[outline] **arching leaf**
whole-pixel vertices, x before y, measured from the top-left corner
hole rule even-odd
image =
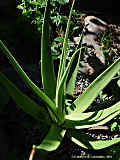
[[[17,87],[4,76],[4,74],[0,73],[0,83],[6,88],[8,93],[13,99],[20,108],[24,111],[29,114],[33,117],[39,121],[46,122],[44,123],[50,124],[51,122],[49,118],[49,116],[48,111],[43,107],[45,106],[41,106],[39,105],[31,99],[26,95],[21,92]]]
[[[33,148],[35,148],[43,150],[48,151],[48,152],[56,150],[59,146],[60,145],[63,138],[65,134],[66,130],[63,129],[55,125],[52,125],[47,135],[39,146],[33,146]]]
[[[74,131],[69,131],[68,136],[73,142],[82,147],[86,149],[91,149],[98,150],[106,148],[111,146],[120,142],[120,138],[114,138],[111,140],[92,140],[86,135],[82,133],[80,132],[82,131],[76,130],[72,130]]]
[[[83,112],[88,108],[93,101],[98,95],[101,90],[106,86],[120,69],[120,58],[119,58],[109,67],[93,81],[83,93],[83,94],[78,97],[71,105],[68,109],[68,113],[71,114]]]
[[[55,75],[53,62],[51,53],[49,52],[51,52],[50,45],[50,35],[49,31],[50,23],[49,25],[50,21],[49,23],[50,18],[48,17],[50,17],[49,12],[50,14],[50,8],[49,10],[50,5],[49,3],[50,1],[48,0],[46,10],[45,8],[44,22],[42,27],[42,31],[41,46],[41,65],[42,81],[43,87],[46,94],[53,100],[55,99],[56,89],[56,79]]]
[[[66,115],[65,124],[64,122],[64,127],[69,128],[73,128],[77,129],[88,128],[100,125],[102,125],[108,122],[115,117],[120,114],[120,100],[119,102],[112,106],[103,110],[98,111],[94,112],[82,113],[78,114]]]

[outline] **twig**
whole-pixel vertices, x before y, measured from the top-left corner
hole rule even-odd
[[[33,148],[30,154],[29,160],[33,160],[34,156],[36,152],[36,148]]]

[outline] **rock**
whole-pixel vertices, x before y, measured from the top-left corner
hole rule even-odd
[[[101,49],[101,46],[100,46],[96,43],[97,35],[101,33],[101,32],[105,32],[107,29],[107,23],[98,18],[94,16],[87,16],[85,19],[85,36],[83,38],[83,42],[81,43],[86,44],[87,47],[89,48],[93,47],[94,49],[94,56],[95,54],[97,58],[98,57],[99,60],[104,64],[105,64],[105,59]]]
[[[85,27],[86,31],[90,32],[96,35],[102,32],[106,31],[107,27],[107,23],[101,20],[101,19],[94,16],[87,16],[84,21],[85,21]]]
[[[82,67],[80,67],[81,72],[85,73],[89,75],[96,75],[102,71],[105,67],[105,59],[102,49],[100,45],[99,46],[96,40],[98,35],[99,34],[106,31],[108,27],[107,23],[98,18],[94,16],[88,16],[84,19],[85,23],[84,30],[84,34],[83,38],[82,43],[87,49],[86,54],[85,52],[84,61],[86,62],[81,62]],[[73,41],[74,39],[75,44],[78,44],[80,38],[78,37],[74,37]]]
[[[84,36],[82,43],[86,45],[85,46],[88,48],[88,53],[90,56],[93,51],[95,56],[96,54],[96,58],[97,56],[99,60],[104,64],[105,64],[105,59],[102,51],[101,46],[98,45],[95,40],[94,41],[95,36],[90,34],[88,34]]]
[[[80,37],[73,37],[73,40],[75,44],[78,44],[80,39]]]

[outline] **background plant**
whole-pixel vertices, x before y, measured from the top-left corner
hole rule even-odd
[[[45,11],[44,20],[42,29],[41,48],[41,67],[42,83],[44,91],[40,90],[29,78],[4,44],[0,40],[0,46],[3,52],[7,57],[12,65],[27,85],[36,96],[36,101],[35,101],[23,93],[10,81],[6,77],[3,73],[0,73],[0,82],[7,90],[10,95],[18,105],[21,108],[27,113],[34,117],[39,123],[43,122],[46,127],[50,127],[48,132],[43,140],[40,145],[37,146],[33,145],[33,149],[29,159],[33,159],[33,151],[39,151],[40,155],[56,150],[60,145],[62,141],[64,136],[66,135],[75,143],[86,149],[92,149],[96,150],[105,148],[117,143],[120,141],[120,138],[115,138],[111,140],[91,140],[83,131],[83,129],[92,127],[100,125],[103,125],[115,117],[120,113],[120,101],[107,108],[99,109],[99,107],[97,111],[90,112],[86,112],[86,111],[90,105],[98,95],[101,90],[106,86],[120,69],[120,58],[118,59],[100,75],[92,82],[82,95],[80,95],[75,101],[73,96],[74,92],[76,78],[82,49],[81,40],[70,60],[68,64],[66,61],[67,53],[67,49],[68,35],[70,26],[71,18],[73,7],[75,0],[73,0],[67,25],[62,51],[60,58],[60,62],[57,78],[54,71],[54,64],[52,58],[50,46],[49,25],[49,13],[50,1],[48,0],[47,5]]]
[[[39,0],[33,1],[35,0],[21,0],[17,6],[18,9],[21,10],[22,15],[27,18],[30,19],[31,23],[35,24],[37,27],[39,32],[40,30],[41,32],[41,27],[43,20],[44,13],[44,9],[46,5],[46,0]],[[63,5],[67,4],[70,1],[68,0],[59,0],[61,1],[55,0],[51,0],[50,5],[51,6],[50,9],[50,17],[54,25],[54,23],[55,23],[57,27],[62,23],[63,23],[65,19],[66,22],[66,17],[62,15],[60,15],[60,6]]]
[[[114,52],[114,50],[116,50],[114,46],[115,41],[114,38],[114,33],[115,35],[114,31],[115,32],[113,28],[111,27],[113,26],[110,26],[107,31],[102,33],[99,35],[98,36],[98,41],[102,47],[102,50],[105,57],[106,65],[108,66],[114,61],[114,57],[118,57],[118,56],[117,52]]]
[[[62,44],[65,33],[65,30],[68,19],[68,15],[69,15],[67,11],[70,7],[70,3],[69,0],[60,0],[62,1],[55,0],[51,0],[50,3],[50,20],[51,34],[51,41],[52,45],[51,46],[52,54],[54,55],[53,58],[58,59],[62,48]],[[31,22],[32,26],[33,24],[37,30],[36,31],[37,35],[36,33],[37,38],[40,32],[41,33],[42,26],[43,20],[44,10],[46,3],[46,1],[44,0],[39,0],[35,1],[31,0],[21,0],[17,6],[17,7],[20,11],[19,16],[21,15]],[[71,26],[69,34],[69,38],[76,36],[76,35],[80,35],[81,30],[82,32],[82,27],[80,17],[83,14],[76,12],[74,9],[72,12]],[[68,52],[68,57],[73,53],[74,47],[73,39],[69,39],[69,44],[67,48]],[[62,9],[64,6],[65,10]]]

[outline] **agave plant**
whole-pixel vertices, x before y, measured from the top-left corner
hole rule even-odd
[[[120,138],[115,138],[111,140],[91,140],[83,131],[83,129],[92,127],[97,126],[103,125],[112,119],[120,113],[120,101],[113,105],[103,109],[102,110],[98,107],[97,111],[89,112],[85,112],[91,104],[98,95],[101,90],[107,85],[120,69],[120,57],[108,68],[93,81],[88,87],[76,100],[72,100],[68,98],[74,96],[74,92],[75,84],[82,49],[81,40],[78,47],[70,59],[69,63],[66,63],[67,50],[66,50],[72,12],[75,0],[73,0],[67,25],[60,61],[59,68],[57,76],[55,75],[54,68],[54,64],[52,58],[50,47],[49,26],[49,0],[48,1],[45,10],[43,26],[42,27],[41,50],[41,69],[42,83],[44,91],[43,91],[34,84],[23,70],[7,48],[1,40],[0,43],[0,47],[3,52],[7,57],[14,68],[27,85],[36,96],[37,102],[32,99],[23,93],[10,81],[7,78],[3,73],[0,73],[0,82],[7,90],[9,94],[20,108],[24,111],[32,116],[40,122],[43,122],[45,126],[50,126],[49,131],[39,146],[33,145],[33,150],[43,151],[49,152],[53,151],[57,149],[61,143],[65,135],[66,135],[75,143],[84,148],[88,149],[92,149],[96,150],[105,148],[117,143],[120,142]],[[32,160],[33,158],[33,151],[29,159]]]

